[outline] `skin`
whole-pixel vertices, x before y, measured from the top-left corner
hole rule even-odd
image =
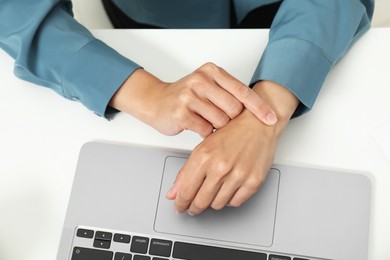
[[[256,84],[252,91],[224,70],[211,63],[207,63],[189,75],[173,83],[165,83],[142,69],[135,71],[119,89],[110,102],[111,106],[132,115],[166,135],[174,135],[186,130],[192,130],[205,138],[192,152],[190,157],[179,173],[173,186],[166,196],[169,200],[174,200],[175,209],[179,213],[187,212],[191,215],[197,215],[210,207],[216,210],[222,209],[225,205],[238,207],[253,195],[261,186],[265,179],[273,161],[278,141],[300,101],[285,87],[270,81],[261,81]]]
[[[249,110],[259,119],[269,125],[275,124],[277,120],[276,115],[272,108],[253,91],[222,69],[211,63],[207,63],[199,68],[189,75],[173,83],[164,82],[142,69],[136,70],[125,82],[111,99],[110,106],[132,115],[166,135],[175,135],[185,130],[191,130],[204,137],[210,135],[214,129],[219,129],[241,113],[244,107]]]
[[[278,141],[289,121],[299,102],[294,95],[281,85],[268,81],[261,81],[255,85],[255,92],[267,100],[276,112],[279,119],[275,125],[271,126],[266,125],[253,116],[248,110],[244,109],[241,114],[232,120],[225,126],[208,137],[195,148],[187,162],[179,173],[174,185],[167,195],[168,199],[175,200],[175,208],[178,213],[182,213],[186,211],[191,215],[198,215],[209,207],[219,210],[227,205],[237,207],[246,201],[260,188],[266,177],[273,161]]]

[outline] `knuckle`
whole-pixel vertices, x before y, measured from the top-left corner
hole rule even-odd
[[[231,115],[230,114],[231,118],[234,118],[239,115],[242,111],[244,107],[242,103],[240,102],[234,102],[231,106],[231,113],[230,111]]]
[[[193,208],[197,211],[202,211],[206,209],[209,205],[209,204],[206,199],[200,198],[196,198],[193,202],[191,206]]]
[[[260,187],[264,181],[264,180],[265,179],[261,178],[250,177],[245,180],[245,187],[248,191],[251,194],[255,193]]]
[[[230,121],[230,117],[225,114],[226,113],[221,113],[218,118],[214,126],[214,127],[218,129],[223,127],[224,126]]]
[[[180,200],[184,203],[189,203],[192,199],[192,195],[188,192],[185,190],[181,190],[178,195]]]
[[[237,82],[232,85],[233,91],[235,93],[234,95],[237,99],[241,101],[249,98],[252,93],[252,89],[251,89],[247,86],[240,82]]]
[[[203,143],[200,143],[193,151],[193,152],[190,157],[197,161],[199,165],[202,165],[206,163],[211,157],[211,151],[206,147],[201,144]]]
[[[245,86],[241,85],[237,85],[237,87],[239,94],[244,100],[248,98],[252,93],[251,89]]]
[[[216,179],[219,180],[223,179],[226,175],[226,174],[230,172],[230,167],[231,169],[229,162],[223,159],[220,159],[212,165],[210,170]]]
[[[233,182],[240,185],[244,182],[246,177],[241,173],[243,172],[238,171],[234,171],[234,173],[233,171],[229,177],[231,180]]]
[[[199,131],[200,131],[199,133],[200,135],[205,137],[211,134],[213,130],[213,127],[211,125],[207,125],[207,124],[203,126],[202,126]]]
[[[183,106],[187,107],[191,103],[193,99],[191,91],[187,90],[182,90],[179,94],[177,98],[179,105],[179,106]]]
[[[182,91],[184,93],[191,96],[196,95],[197,91],[198,90],[203,88],[207,85],[209,81],[207,75],[203,72],[198,70],[193,72],[186,78]]]
[[[182,122],[186,120],[187,118],[187,112],[183,109],[177,109],[172,113],[172,117],[176,120],[174,121],[181,122]]]
[[[202,85],[206,78],[204,73],[200,70],[199,69],[195,71],[188,77],[187,84],[191,87],[196,87],[200,85]]]
[[[212,62],[208,62],[206,63],[199,68],[200,71],[211,72],[219,71],[219,67],[213,63]]]

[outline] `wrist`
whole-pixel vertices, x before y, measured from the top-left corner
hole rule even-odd
[[[277,115],[279,121],[286,123],[288,122],[295,111],[299,104],[299,101],[295,95],[289,90],[285,87],[277,83],[270,81],[258,81],[253,88],[254,91],[266,101],[270,105]]]
[[[163,82],[148,72],[141,68],[134,71],[126,80],[120,87],[111,99],[110,106],[123,112],[125,112],[134,116],[142,121],[148,121],[149,113],[151,107],[153,102],[149,102],[157,92],[153,90],[163,83]]]

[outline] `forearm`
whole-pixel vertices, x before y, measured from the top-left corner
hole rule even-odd
[[[15,75],[22,79],[50,88],[66,98],[79,101],[98,115],[104,116],[110,99],[118,88],[138,65],[124,57],[108,46],[94,37],[91,33],[74,19],[71,14],[71,1],[51,0],[40,1],[22,0],[17,1],[11,0],[0,1],[0,46],[15,59]]]
[[[152,108],[155,104],[154,100],[158,99],[159,92],[164,86],[162,81],[150,73],[141,68],[134,71],[126,80],[111,99],[109,105],[118,110],[127,113],[148,124],[152,124],[155,116]]]
[[[373,7],[373,0],[330,0],[326,1],[318,0],[309,1],[303,0],[284,0],[273,22],[269,35],[269,42],[264,52],[261,60],[252,78],[252,83],[262,80],[269,80],[285,86],[300,100],[300,104],[294,116],[299,115],[311,109],[326,77],[336,62],[343,56],[353,43],[369,28]]]

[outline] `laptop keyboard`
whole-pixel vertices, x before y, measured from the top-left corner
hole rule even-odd
[[[192,243],[162,239],[118,232],[114,232],[102,231],[89,228],[78,228],[75,237],[71,256],[71,260],[169,260],[173,259],[212,260],[279,260],[309,260],[308,258],[304,258],[285,255],[273,254],[268,254],[265,252],[257,252]]]

